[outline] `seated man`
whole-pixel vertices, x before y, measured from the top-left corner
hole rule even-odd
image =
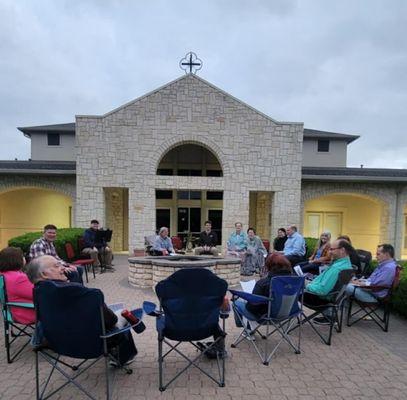
[[[158,256],[165,256],[175,252],[170,238],[168,237],[169,231],[167,227],[161,227],[159,231],[159,235],[157,237],[155,241],[152,249],[153,255]]]
[[[358,287],[355,291],[355,287],[360,286],[386,286],[390,288],[394,280],[397,265],[394,259],[394,249],[392,245],[388,244],[382,244],[377,247],[376,257],[379,264],[377,267],[368,279],[354,280],[347,286],[346,291],[348,296],[354,295],[357,300],[368,303],[377,302],[377,298],[382,298],[387,296],[389,289],[382,289],[377,291],[363,289],[363,287]]]
[[[329,299],[328,295],[334,288],[338,280],[339,274],[342,270],[348,269],[352,270],[352,266],[350,261],[349,254],[352,252],[353,248],[346,240],[335,240],[329,249],[333,261],[331,265],[306,286],[304,294],[304,305],[317,306],[322,306],[329,303],[331,299]],[[324,317],[318,318],[314,318],[313,322],[322,324],[329,323],[329,314]]]
[[[94,267],[100,267],[101,263],[106,269],[113,270],[112,264],[112,250],[108,247],[106,242],[104,239],[98,242],[96,233],[98,232],[99,228],[99,222],[95,219],[91,221],[90,228],[86,229],[83,236],[85,247],[82,251],[85,254],[89,254],[93,261]]]
[[[45,255],[34,259],[27,265],[27,275],[30,281],[35,285],[39,284],[40,281],[51,280],[57,282],[61,285],[79,285],[76,283],[70,283],[57,259],[51,256]],[[137,353],[137,351],[130,331],[127,331],[114,338],[110,345],[119,347],[119,354],[118,354],[120,365],[129,364]],[[117,323],[118,319],[114,312],[109,309],[107,305],[103,302],[103,313],[106,331],[109,331],[113,329]],[[35,344],[41,344],[43,337],[35,337]]]
[[[218,251],[216,247],[218,239],[215,231],[212,231],[212,225],[211,221],[205,221],[205,227],[204,231],[200,233],[198,243],[198,247],[196,247],[194,251],[196,255],[205,254],[212,254],[214,257],[219,255]]]
[[[293,225],[288,226],[286,231],[287,233],[287,239],[284,246],[284,250],[282,252],[286,258],[290,261],[292,267],[305,260],[306,250],[305,245],[305,241],[302,235],[297,232],[297,227]]]
[[[61,259],[58,255],[55,248],[54,242],[57,236],[57,226],[49,224],[44,227],[43,233],[43,237],[34,241],[30,246],[29,257],[30,260],[33,260],[41,256],[48,255],[53,257],[58,260],[62,267],[68,279],[72,282],[83,283],[82,274],[83,276],[83,267],[79,266],[77,267],[66,262]]]

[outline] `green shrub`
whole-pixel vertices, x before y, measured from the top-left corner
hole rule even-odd
[[[314,251],[316,246],[319,239],[318,238],[304,237],[307,249],[306,256],[307,259],[311,256]]]
[[[393,309],[403,316],[407,317],[407,261],[400,261],[399,263],[403,268],[401,275],[400,283],[398,288],[392,297],[392,305]]]
[[[83,236],[85,228],[63,228],[57,230],[57,238],[55,242],[55,245],[57,253],[62,259],[67,259],[64,245],[67,242],[71,242],[74,247],[76,253],[78,252],[77,243],[78,237]],[[34,240],[35,240],[43,236],[43,232],[30,232],[23,235],[10,239],[8,243],[9,246],[18,247],[22,249],[25,254],[29,252],[30,246]]]

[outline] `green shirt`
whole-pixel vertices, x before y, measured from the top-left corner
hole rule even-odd
[[[334,261],[330,267],[329,267],[318,276],[306,287],[306,291],[314,294],[320,296],[325,296],[329,294],[333,289],[338,279],[339,273],[343,270],[352,269],[352,266],[349,257],[345,257]]]

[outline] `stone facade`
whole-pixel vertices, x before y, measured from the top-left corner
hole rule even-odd
[[[76,182],[75,176],[64,176],[22,175],[11,174],[7,175],[2,175],[0,181],[0,193],[6,192],[10,190],[29,188],[35,188],[52,190],[66,195],[75,200],[76,194]]]
[[[106,208],[104,189],[112,187],[129,188],[129,249],[138,249],[144,246],[144,235],[155,229],[155,189],[223,190],[223,246],[237,219],[247,226],[249,219],[249,192],[254,191],[264,191],[273,193],[271,207],[271,231],[275,232],[280,225],[300,222],[300,198],[303,124],[279,122],[273,120],[194,75],[187,75],[157,90],[102,116],[76,116],[77,177],[76,226],[86,226],[93,217],[104,221]],[[167,152],[175,147],[187,143],[196,144],[207,148],[218,158],[223,170],[223,177],[156,176],[156,172],[160,161]]]

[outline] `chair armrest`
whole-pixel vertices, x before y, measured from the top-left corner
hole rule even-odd
[[[13,302],[7,302],[6,305],[16,307],[31,309],[34,309],[34,305],[33,303]]]
[[[241,298],[247,301],[252,304],[264,304],[268,303],[271,298],[246,292],[233,290],[229,290],[232,294],[234,299],[236,297]]]
[[[355,285],[355,290],[359,288],[364,290],[377,291],[383,290],[386,289],[391,289],[391,286],[385,286],[375,285],[377,286],[371,285]]]
[[[108,332],[104,335],[101,335],[100,338],[105,339],[107,339],[116,336],[120,334],[128,331],[137,325],[138,325],[139,321],[137,324],[131,325],[130,324],[122,328],[116,328],[113,330]]]

